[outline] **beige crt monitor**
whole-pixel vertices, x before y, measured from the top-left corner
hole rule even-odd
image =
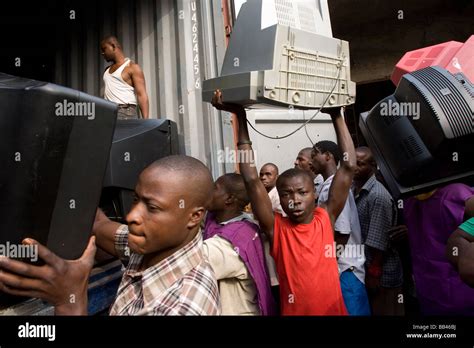
[[[222,89],[226,102],[236,103],[252,108],[285,107],[292,106],[296,108],[308,109],[349,105],[355,103],[355,83],[351,81],[350,74],[349,46],[347,41],[336,39],[332,37],[327,0],[250,0],[241,5],[225,56],[220,76],[203,82],[203,100],[210,103],[214,89]]]

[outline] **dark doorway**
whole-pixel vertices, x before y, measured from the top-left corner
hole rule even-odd
[[[370,110],[379,102],[386,97],[394,93],[396,88],[391,80],[386,80],[369,83],[357,84],[356,89],[356,102],[347,112],[348,115],[347,120],[348,126],[351,132],[355,146],[363,146],[367,145],[358,126],[360,114]]]
[[[11,1],[3,3],[0,15],[0,37],[2,45],[0,52],[0,71],[8,74],[50,82],[53,80],[55,53],[60,43],[60,38],[66,16],[64,3],[57,1],[40,1],[27,3],[20,1]]]

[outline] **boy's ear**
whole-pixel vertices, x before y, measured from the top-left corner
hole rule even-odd
[[[200,224],[204,217],[206,212],[206,208],[204,207],[196,207],[191,210],[188,223],[187,226],[188,229],[192,229]]]
[[[235,195],[233,194],[227,194],[227,196],[225,200],[225,203],[228,204],[232,204],[235,200]]]

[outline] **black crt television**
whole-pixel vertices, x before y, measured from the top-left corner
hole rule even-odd
[[[113,138],[108,164],[104,178],[102,195],[100,201],[100,206],[108,217],[118,222],[125,223],[125,218],[131,207],[133,201],[134,191],[139,176],[143,169],[155,161],[166,156],[178,154],[178,143],[177,126],[175,122],[165,119],[150,119],[146,120],[118,120]]]
[[[0,73],[0,137],[2,144],[0,148],[0,207],[2,214],[0,221],[0,244],[18,244],[26,237],[34,238],[61,257],[67,259],[75,259],[80,257],[88,242],[101,192],[103,180],[108,161],[117,114],[117,104],[75,90],[54,84],[16,77]]]
[[[359,125],[366,140],[374,155],[381,172],[392,194],[396,198],[422,193],[453,182],[463,182],[469,185],[474,185],[474,85],[462,72],[454,75],[440,67],[432,66],[403,75],[393,95],[383,99],[368,112],[361,114]]]

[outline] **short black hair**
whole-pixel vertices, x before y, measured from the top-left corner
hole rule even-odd
[[[276,172],[277,176],[279,174],[279,170],[277,166],[278,165],[276,165],[273,163],[268,163],[264,164],[261,168],[262,170],[265,166],[269,166],[274,168]]]
[[[175,175],[180,175],[183,179],[183,192],[187,192],[192,193],[193,203],[199,206],[203,206],[207,207],[211,199],[214,185],[212,176],[206,165],[197,159],[189,156],[181,155],[170,155],[162,158],[150,164],[144,171],[157,169],[170,171]]]
[[[229,173],[225,174],[218,178],[223,184],[225,191],[230,194],[234,195],[238,202],[240,208],[243,209],[250,202],[242,175],[235,173]]]
[[[106,37],[101,41],[101,43],[105,43],[112,44],[121,49],[122,48],[121,45],[116,36],[110,35]]]
[[[360,146],[355,149],[356,152],[360,152],[366,154],[368,159],[369,164],[372,166],[376,169],[377,168],[377,164],[374,157],[372,152],[370,148],[366,146]]]
[[[298,154],[303,153],[303,154],[307,154],[310,159],[311,159],[311,153],[313,149],[312,147],[307,147],[302,149],[301,149]]]
[[[299,168],[292,168],[285,171],[281,174],[279,176],[276,183],[277,190],[282,186],[284,181],[291,178],[296,177],[305,177],[310,181],[313,186],[313,190],[314,188],[314,183],[313,179],[309,173],[308,171],[303,170]]]
[[[323,153],[329,152],[333,157],[336,163],[336,165],[338,165],[342,157],[342,153],[338,145],[332,141],[327,140],[323,140],[318,142],[314,145],[313,150]]]

